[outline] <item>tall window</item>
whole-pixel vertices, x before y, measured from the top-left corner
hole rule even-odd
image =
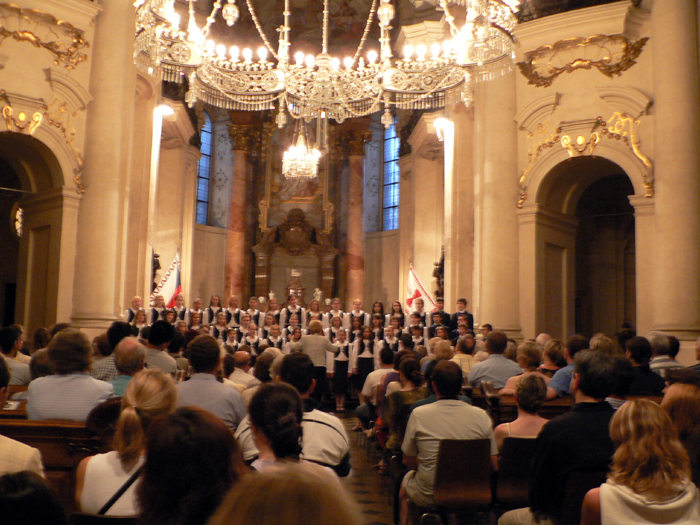
[[[386,231],[398,228],[399,213],[399,168],[398,164],[400,140],[396,132],[396,118],[394,118],[394,122],[388,130],[385,130],[384,139],[384,160],[383,195],[382,230]]]
[[[201,133],[201,157],[198,164],[196,221],[199,224],[208,225],[208,219],[210,174],[212,147],[212,125],[210,117],[204,111],[205,123]]]

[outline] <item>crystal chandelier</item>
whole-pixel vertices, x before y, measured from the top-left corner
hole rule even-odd
[[[286,178],[297,178],[304,177],[311,178],[316,177],[318,169],[318,162],[322,154],[317,147],[310,146],[306,131],[306,126],[303,119],[297,119],[296,124],[294,138],[292,144],[288,150],[284,152],[282,162],[282,172]]]
[[[403,58],[394,58],[390,38],[391,22],[396,11],[391,0],[373,0],[363,34],[354,55],[342,61],[328,53],[329,19],[329,0],[323,0],[322,52],[316,56],[297,53],[291,59],[290,0],[285,0],[284,23],[279,29],[279,46],[275,50],[264,33],[251,0],[245,0],[263,44],[255,55],[251,49],[228,48],[207,38],[219,12],[229,28],[235,26],[240,12],[234,0],[216,0],[211,13],[201,28],[196,23],[193,0],[189,2],[189,17],[186,30],[181,29],[180,17],[174,10],[174,0],[137,0],[136,54],[146,53],[164,80],[182,82],[185,76],[190,80],[186,100],[191,105],[199,100],[224,109],[256,111],[278,109],[276,124],[282,128],[288,121],[288,117],[307,121],[332,119],[339,123],[348,118],[364,116],[383,109],[382,123],[388,128],[393,121],[391,109],[437,109],[461,100],[470,103],[472,82],[486,81],[512,70],[514,51],[513,31],[518,0],[438,0],[439,9],[444,11],[445,40],[404,46]],[[380,30],[379,51],[371,50],[362,56],[375,13]],[[457,18],[464,21],[460,28]]]

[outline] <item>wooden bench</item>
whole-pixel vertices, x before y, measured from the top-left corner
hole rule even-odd
[[[0,434],[16,440],[38,449],[41,453],[46,479],[57,492],[68,514],[76,510],[75,499],[76,469],[82,458],[107,451],[105,446],[92,432],[88,431],[84,422],[53,420],[34,421],[30,420],[4,418],[0,420]]]

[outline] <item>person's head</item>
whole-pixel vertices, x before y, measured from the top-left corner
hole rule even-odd
[[[674,336],[670,335],[666,337],[668,337],[669,343],[669,349],[668,356],[675,360],[675,359],[680,351],[680,341]]]
[[[115,365],[120,374],[128,375],[132,376],[144,367],[146,351],[145,347],[134,336],[123,339],[117,346],[114,351],[114,357]]]
[[[422,312],[424,308],[424,302],[422,298],[419,298],[415,299],[413,303],[414,303],[415,307],[418,312]]]
[[[164,320],[169,323],[172,324],[174,321],[176,316],[175,311],[170,309],[166,309],[165,312],[165,316]]]
[[[439,310],[443,310],[444,308],[444,298],[440,297],[437,297],[436,300],[436,305]]]
[[[188,344],[186,353],[189,361],[195,373],[215,373],[219,365],[220,351],[219,346],[216,340],[212,336],[206,335],[199,335]]]
[[[473,337],[469,335],[465,335],[458,338],[455,350],[455,352],[458,353],[472,355],[474,348],[473,341]],[[469,343],[471,338],[471,346]]]
[[[640,399],[626,402],[617,410],[610,423],[610,436],[616,448],[609,477],[614,483],[628,487],[636,494],[666,495],[677,492],[679,485],[689,483],[691,472],[688,454],[680,442],[676,431],[667,413],[658,405],[650,400]]]
[[[435,325],[441,325],[442,323],[442,314],[440,311],[436,311],[431,314],[432,324]]]
[[[439,360],[444,360],[452,358],[452,350],[451,346],[450,341],[442,339],[435,342],[433,346],[433,351],[435,358]]]
[[[187,324],[184,320],[180,320],[175,323],[175,327],[176,331],[184,336],[184,335],[187,330]]]
[[[217,323],[220,326],[225,326],[226,324],[226,314],[223,312],[219,312],[216,317]],[[274,316],[273,319],[274,321]]]
[[[273,324],[270,328],[270,334],[274,337],[279,337],[281,332],[280,326],[276,324]]]
[[[486,336],[486,348],[489,354],[503,354],[506,348],[508,343],[508,339],[505,333],[498,331],[489,331]]]
[[[289,325],[292,326],[299,326],[300,319],[298,313],[294,313],[289,316]]]
[[[287,464],[267,469],[263,472],[246,477],[228,494],[208,525],[298,525],[304,523],[319,525],[360,525],[363,521],[356,506],[345,490],[338,490],[317,472],[301,469],[297,465]]]
[[[333,299],[331,303],[331,309],[334,311],[339,311],[341,306],[341,302],[339,298],[333,298]]]
[[[383,316],[377,313],[373,314],[371,320],[372,328],[374,329],[383,327],[384,321]]]
[[[422,337],[423,335],[423,328],[419,325],[412,325],[411,328],[411,336],[414,337]]]
[[[308,329],[308,333],[311,335],[322,335],[323,333],[323,326],[321,322],[317,320],[315,320],[310,322],[307,329]]]
[[[597,400],[601,400],[610,395],[614,387],[615,381],[615,374],[614,363],[612,357],[606,354],[590,350],[582,350],[576,354],[574,362],[574,372],[571,383],[571,392],[579,391],[584,395]]]
[[[250,363],[251,358],[250,353],[244,350],[240,350],[234,353],[234,363],[236,368],[244,369],[244,371],[248,371]]]
[[[575,358],[575,356],[579,351],[584,350],[589,348],[589,339],[579,334],[577,334],[568,338],[566,343],[565,354],[565,359],[568,354],[568,357],[572,362]]]
[[[7,388],[9,384],[10,378],[10,372],[6,362],[4,358],[0,357],[0,406],[4,407],[8,397],[8,393]]]
[[[624,399],[630,390],[634,379],[634,372],[632,364],[629,359],[623,356],[613,356],[613,364],[615,377],[615,381],[612,393],[615,396],[619,398]]]
[[[373,314],[380,314],[383,319],[384,313],[384,308],[383,303],[379,301],[375,301],[373,304],[372,311]]]
[[[299,353],[292,353],[283,357],[279,371],[280,380],[291,385],[303,396],[310,393],[314,384],[314,366],[312,360],[307,354]]]
[[[134,318],[132,322],[132,325],[143,324],[145,324],[147,319],[146,313],[144,309],[142,309],[144,308],[140,309],[135,313]]]
[[[433,390],[439,398],[451,398],[456,399],[460,392],[462,386],[463,376],[461,368],[455,362],[443,360],[437,363],[434,368],[430,377]]]
[[[688,439],[691,435],[700,433],[700,387],[689,384],[676,383],[669,386],[661,403],[661,407],[667,412],[677,431],[680,439],[684,441]]]
[[[466,310],[467,304],[468,304],[466,298],[459,298],[457,301],[457,307],[459,311],[462,311]]]
[[[464,322],[459,322],[457,328],[458,333],[460,336],[467,335],[468,333],[468,327],[466,323]]]
[[[363,339],[368,340],[372,339],[373,337],[373,331],[371,327],[369,326],[366,326],[362,327],[362,333]]]
[[[399,348],[405,350],[412,350],[414,347],[414,343],[413,338],[410,334],[402,333],[399,338]]]
[[[160,308],[164,307],[165,305],[164,295],[157,295],[154,300],[155,304],[155,307]]]
[[[671,385],[676,383],[691,384],[700,387],[700,374],[696,371],[690,368],[682,367],[684,368],[672,368],[666,369],[665,374],[666,385]]]
[[[404,317],[399,315],[392,315],[391,319],[390,320],[390,324],[397,332],[403,327]]]
[[[670,349],[670,342],[668,336],[664,334],[657,332],[650,332],[646,337],[650,344],[652,349],[652,356],[668,356]]]
[[[192,312],[190,315],[190,325],[193,326],[197,326],[201,325],[202,321],[202,313],[200,312]]]
[[[174,335],[167,348],[168,353],[176,355],[180,353],[185,346],[185,340],[184,335],[176,331]]]
[[[308,311],[311,312],[320,312],[320,304],[318,300],[316,299],[312,299],[309,304]]]
[[[389,339],[393,339],[395,335],[395,331],[393,326],[390,326],[386,327],[384,332],[385,334],[385,338]]]
[[[193,302],[193,309],[196,310],[200,310],[202,305],[202,301],[201,298],[195,298]]]
[[[302,332],[300,327],[297,326],[292,329],[292,340],[296,342],[300,340],[302,335]]]
[[[545,343],[544,347],[543,356],[547,356],[551,362],[560,368],[566,366],[566,362],[564,356],[564,345],[560,340],[556,339],[551,339]]]
[[[535,340],[543,349],[544,347],[548,341],[552,340],[552,336],[546,333],[540,333],[536,338]]]
[[[30,378],[32,381],[37,378],[52,375],[55,373],[55,366],[49,357],[48,350],[45,348],[36,351],[32,356],[29,365]]]
[[[89,368],[91,363],[91,349],[90,344],[86,336],[78,330],[74,329],[67,329],[58,333],[49,343],[48,350],[49,359],[54,363],[56,374],[61,375],[86,372]]]
[[[358,316],[353,316],[351,320],[351,328],[353,331],[362,329],[362,317]]]
[[[491,324],[487,323],[484,324],[482,324],[480,330],[481,330],[481,334],[485,337],[494,330]]]
[[[65,329],[70,328],[70,324],[68,323],[57,323],[53,325],[52,325],[49,331],[50,335],[50,339],[52,339],[56,334]]]
[[[228,303],[229,309],[230,307],[233,311],[234,310],[238,307],[239,303],[238,301],[238,297],[232,294],[229,298]]]
[[[400,317],[403,313],[403,309],[402,305],[400,301],[394,301],[392,304],[392,314],[398,314]]]
[[[542,352],[539,345],[534,341],[524,341],[517,349],[517,363],[525,370],[531,371],[538,368],[541,362]]]
[[[540,375],[534,374],[529,374],[523,376],[516,384],[514,396],[517,404],[524,412],[531,414],[535,414],[541,407],[545,400],[547,392],[547,386],[544,380]]]
[[[435,332],[436,336],[437,337],[441,339],[448,339],[449,333],[448,335],[447,328],[443,325],[438,325],[436,328]]]
[[[264,383],[270,382],[272,379],[271,369],[274,361],[277,356],[277,353],[272,348],[264,350],[257,358],[255,363],[253,376],[261,382]]]
[[[394,358],[394,352],[388,347],[384,347],[380,350],[379,357],[381,365],[392,365]]]
[[[403,386],[410,382],[414,387],[421,387],[423,379],[421,372],[421,369],[419,361],[413,358],[402,359],[399,367],[401,382]]]
[[[355,311],[359,311],[362,310],[362,302],[360,299],[357,299],[353,300],[353,308]]]
[[[165,321],[159,320],[154,323],[150,328],[148,339],[148,344],[157,348],[166,348],[174,336],[175,331],[173,326]]]
[[[288,298],[287,302],[289,306],[296,307],[298,303],[298,299],[296,295],[292,294],[291,293],[288,297]]]
[[[137,310],[141,308],[142,306],[142,298],[139,296],[133,296],[131,301],[131,305],[133,310]]]
[[[595,334],[591,339],[589,344],[591,350],[601,351],[608,355],[612,356],[616,354],[616,348],[615,343],[612,339],[608,337],[603,334]]]
[[[343,343],[345,342],[347,338],[347,334],[345,330],[346,329],[341,328],[336,332],[336,337],[338,342]]]
[[[517,363],[517,344],[515,340],[508,338],[506,348],[503,353],[503,355],[505,358]]]
[[[183,407],[166,416],[153,420],[149,426],[146,439],[146,459],[141,483],[136,486],[137,499],[141,508],[141,518],[144,523],[166,523],[176,525],[204,524],[214,512],[227,492],[245,473],[245,467],[240,450],[232,433],[220,419],[205,410],[193,407]]]
[[[177,392],[172,378],[157,368],[139,371],[129,382],[122,398],[120,415],[117,422],[113,445],[121,462],[130,468],[135,464],[145,448],[146,432],[151,421],[155,418],[167,415],[176,410]],[[120,343],[115,353],[124,345],[129,343],[127,339]]]
[[[36,329],[33,335],[33,345],[32,350],[38,350],[47,347],[49,340],[49,333],[47,329],[43,327],[39,327],[41,328]]]
[[[19,340],[17,332],[11,328],[7,327],[0,329],[0,349],[1,353],[10,357],[14,357],[18,349],[18,344]]]
[[[34,472],[28,471],[21,471],[0,476],[0,515],[3,523],[16,524],[67,525],[68,521],[60,499],[56,493],[43,478]]]
[[[247,328],[251,322],[251,318],[250,314],[246,313],[240,316],[240,323],[242,328]]]
[[[302,449],[302,443],[303,431],[302,427],[303,405],[301,398],[297,390],[289,384],[282,382],[270,382],[260,386],[252,398],[249,407],[249,415],[251,427],[256,444],[261,440],[266,442],[273,452],[277,459],[293,458],[298,459]]]
[[[93,355],[97,357],[104,357],[108,356],[112,353],[113,349],[109,343],[108,337],[106,333],[102,333],[94,338],[92,342],[93,351],[94,351]]]
[[[275,322],[275,318],[273,314],[269,312],[265,314],[264,321],[264,326],[267,327],[271,327]]]
[[[178,294],[175,299],[175,301],[176,307],[181,308],[184,306],[185,302],[185,300],[183,294]]]
[[[221,305],[221,300],[219,295],[215,294],[213,294],[210,299],[210,306],[216,307],[220,307]]]
[[[648,366],[648,363],[652,356],[652,348],[649,342],[646,338],[640,336],[636,336],[629,339],[626,343],[626,353],[628,358],[636,365],[641,365]]]

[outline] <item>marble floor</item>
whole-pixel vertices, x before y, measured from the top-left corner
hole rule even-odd
[[[357,432],[351,430],[357,421],[351,409],[345,413],[335,414],[344,421],[350,442],[352,471],[348,477],[342,479],[342,483],[356,500],[365,519],[364,525],[393,525],[392,509],[390,505],[388,489],[390,485],[388,479],[380,475],[379,471],[372,467],[380,460],[380,452],[368,446],[366,440],[360,437]]]

